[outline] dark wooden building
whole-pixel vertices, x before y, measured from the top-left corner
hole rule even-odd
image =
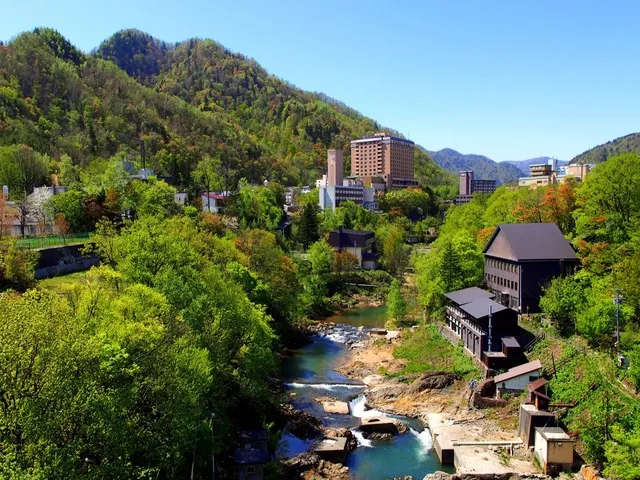
[[[513,335],[517,328],[517,316],[516,312],[494,301],[494,295],[477,287],[472,287],[445,294],[446,300],[446,325],[448,330],[463,341],[465,347],[476,357],[483,361],[487,351],[499,353],[502,349],[502,338]],[[491,348],[489,348],[489,315],[491,311]]]
[[[554,223],[531,223],[529,224],[503,224],[498,226],[484,249],[485,261],[485,283],[494,294],[497,302],[523,313],[536,313],[540,311],[539,302],[543,286],[549,283],[552,278],[573,273],[579,262],[574,250]]]

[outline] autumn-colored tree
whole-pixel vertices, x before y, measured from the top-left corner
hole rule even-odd
[[[61,213],[56,216],[54,223],[55,228],[59,235],[61,235],[64,239],[64,237],[72,232],[71,228],[63,213]]]
[[[345,275],[350,273],[354,271],[358,266],[358,259],[353,253],[344,251],[345,252],[336,252],[334,256],[333,268],[334,272],[340,281],[342,280]]]
[[[575,221],[573,213],[576,208],[576,203],[577,199],[576,192],[576,183],[574,179],[569,179],[560,185],[554,185],[547,188],[540,204],[541,220],[544,222],[555,223],[565,235],[573,233],[575,229]]]

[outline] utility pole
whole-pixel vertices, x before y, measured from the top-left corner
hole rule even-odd
[[[488,327],[488,351],[491,352],[492,350],[492,307],[490,304],[489,309],[489,313],[488,322],[489,320]]]
[[[623,297],[619,295],[620,288],[616,287],[615,292],[614,302],[616,307],[616,340],[615,344],[616,348],[616,352],[619,353],[620,341],[619,313],[619,307],[621,302],[623,302]]]

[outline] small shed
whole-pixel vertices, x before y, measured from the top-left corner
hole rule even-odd
[[[539,410],[533,404],[521,404],[520,409],[518,435],[523,441],[526,447],[534,446],[535,436],[535,427],[554,427],[557,423],[555,415],[547,411]]]
[[[535,430],[535,442],[534,453],[542,468],[544,474],[556,474],[564,470],[570,469],[573,463],[573,457],[574,445],[573,441],[563,429],[558,427],[537,427]]]
[[[240,449],[239,447],[234,454],[236,479],[241,480],[264,480],[264,465],[269,461],[268,446],[268,434],[266,430],[260,428],[239,432]]]
[[[496,386],[497,397],[500,398],[506,393],[515,394],[519,394],[523,392],[530,383],[540,378],[540,371],[543,367],[538,359],[510,369],[508,371],[494,378]]]

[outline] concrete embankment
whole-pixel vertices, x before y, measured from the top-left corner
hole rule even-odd
[[[84,254],[85,245],[83,244],[55,247],[38,250],[39,258],[35,270],[35,278],[40,279],[53,277],[86,270],[99,264],[101,258],[96,254]]]

